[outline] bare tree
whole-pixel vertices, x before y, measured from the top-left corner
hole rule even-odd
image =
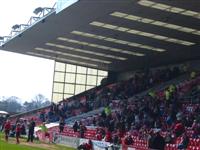
[[[0,103],[0,110],[3,110],[9,112],[20,112],[20,111],[22,107],[22,105],[20,103],[21,100],[17,97],[13,96],[9,97],[2,97]]]
[[[50,101],[44,96],[41,94],[39,94],[35,96],[31,101],[32,102],[28,102],[26,101],[23,105],[25,111],[29,111],[35,109],[41,108],[42,107],[49,106],[50,105]]]

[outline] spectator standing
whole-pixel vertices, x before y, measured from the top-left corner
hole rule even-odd
[[[20,134],[22,135],[26,135],[26,129],[25,120],[23,120],[21,124],[21,130]]]
[[[104,109],[104,111],[107,117],[108,116],[111,114],[111,108],[108,106],[107,105]]]
[[[5,139],[8,143],[8,139],[9,133],[11,129],[11,124],[9,120],[7,120],[4,126],[5,138]]]
[[[48,140],[49,143],[50,141],[49,137],[50,139],[50,133],[49,135],[48,129],[45,124],[44,122],[41,126],[38,127],[40,127],[43,134],[44,134],[45,140]]]
[[[112,136],[111,132],[107,130],[106,134],[104,138],[106,142],[112,142]]]
[[[79,127],[78,122],[76,120],[73,126],[74,133],[75,132],[77,132]]]
[[[16,132],[16,144],[17,144],[21,143],[19,141],[21,129],[21,124],[19,123],[16,124],[16,130],[15,128]]]
[[[64,129],[65,123],[64,117],[63,119],[61,116],[59,123],[59,129],[60,131],[58,132],[62,133]]]
[[[28,133],[28,137],[27,142],[31,141],[32,143],[34,138],[34,133],[35,123],[32,117],[31,120],[28,126],[28,131],[29,129]]]
[[[80,137],[83,138],[84,138],[85,131],[87,130],[86,126],[82,124],[80,126]]]

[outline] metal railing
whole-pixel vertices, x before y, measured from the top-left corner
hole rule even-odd
[[[51,8],[47,7],[39,7],[35,9],[33,13],[37,16],[31,16],[29,20],[26,24],[17,24],[12,26],[12,30],[11,30],[9,35],[7,36],[0,36],[0,46],[4,47],[3,46],[4,44],[10,40],[17,36],[19,36],[27,29],[31,27],[37,23],[41,21],[45,21],[43,19],[47,17],[49,15],[55,12],[56,10],[56,2]]]

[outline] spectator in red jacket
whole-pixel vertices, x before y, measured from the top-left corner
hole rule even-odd
[[[86,150],[93,150],[92,141],[90,140],[89,139],[88,143],[85,144]]]
[[[93,147],[91,139],[90,141],[89,139],[88,143],[83,143],[80,145],[79,145],[77,149],[80,150],[93,150]]]
[[[105,141],[108,142],[112,142],[112,135],[110,131],[107,131],[105,137]]]
[[[174,128],[174,132],[176,135],[176,137],[178,137],[183,134],[181,133],[184,133],[185,129],[184,125],[179,121],[178,121],[175,126]]]
[[[11,124],[9,120],[7,120],[4,126],[5,138],[5,139],[8,143],[8,139],[9,133],[11,129]]]
[[[96,137],[97,140],[101,141],[103,138],[102,134],[100,130],[97,130]]]

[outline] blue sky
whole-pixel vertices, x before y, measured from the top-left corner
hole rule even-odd
[[[51,98],[52,87],[53,79],[53,73],[54,61],[35,57],[19,54],[8,52],[0,50],[0,96],[16,96],[23,100],[23,101],[27,100],[31,100],[34,96],[40,93],[49,99]],[[34,15],[33,12],[35,8],[40,7],[52,7],[57,0],[16,0],[18,1],[10,0],[0,0],[1,5],[0,6],[0,36],[5,36],[9,34],[13,25],[27,23],[30,17]]]

